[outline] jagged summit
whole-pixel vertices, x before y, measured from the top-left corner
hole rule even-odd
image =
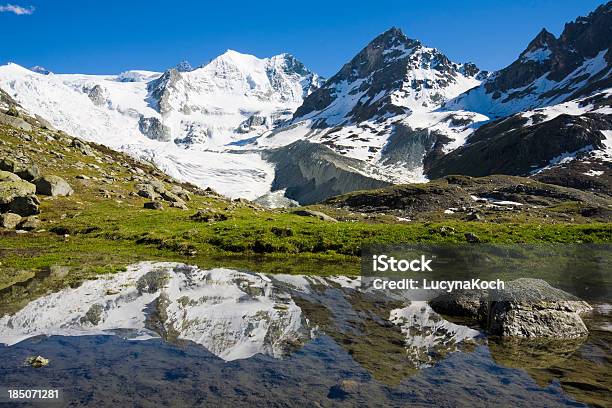
[[[48,75],[51,74],[51,71],[50,71],[44,67],[40,66],[37,65],[30,68],[31,71],[44,75]]]
[[[460,96],[446,105],[450,109],[465,109],[479,112],[495,117],[506,116],[520,111],[552,105],[578,98],[609,88],[612,84],[611,76],[612,60],[612,2],[607,2],[585,17],[579,17],[575,21],[566,24],[562,33],[558,38],[545,29],[539,32],[515,61],[507,67],[494,73],[482,86]]]
[[[192,66],[187,60],[184,60],[180,62],[174,67],[180,72],[188,72],[193,71],[194,68]]]
[[[308,97],[294,115],[294,121],[312,117],[316,122],[316,127],[334,126],[340,123],[357,122],[396,115],[407,114],[413,110],[432,110],[447,99],[455,96],[479,83],[475,77],[479,71],[475,65],[454,63],[436,49],[427,47],[417,40],[408,38],[399,28],[393,27],[376,37],[337,73],[328,80],[322,88]]]

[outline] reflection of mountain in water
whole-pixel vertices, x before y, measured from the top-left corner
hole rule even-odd
[[[14,344],[36,335],[59,335],[74,336],[119,333],[133,339],[160,337],[169,342],[187,340],[201,345],[224,360],[244,359],[259,353],[280,358],[309,340],[319,328],[335,339],[353,355],[355,359],[376,374],[380,363],[385,368],[393,358],[405,376],[415,369],[435,363],[434,355],[442,357],[456,349],[456,343],[478,336],[477,331],[445,321],[424,303],[416,302],[410,305],[378,295],[359,292],[359,279],[343,277],[316,277],[251,273],[225,269],[201,270],[196,267],[167,263],[141,263],[128,268],[127,272],[114,275],[106,279],[87,281],[76,288],[69,288],[38,298],[16,313],[0,318],[0,342]],[[366,342],[379,342],[374,347]]]

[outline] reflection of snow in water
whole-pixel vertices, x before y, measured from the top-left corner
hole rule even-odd
[[[348,293],[359,289],[360,278],[283,275],[268,275],[224,269],[202,270],[195,267],[172,263],[146,263],[134,264],[125,272],[102,279],[87,281],[77,288],[68,288],[33,301],[14,315],[0,317],[0,342],[11,345],[36,335],[53,335],[76,336],[120,333],[132,339],[139,340],[160,336],[166,340],[190,340],[203,346],[224,360],[244,359],[260,353],[279,358],[311,336],[312,328],[291,295],[317,292],[324,296],[327,289],[340,287]],[[414,302],[408,306],[391,312],[390,321],[400,326],[405,336],[409,355],[426,355],[431,351],[444,353],[456,350],[456,343],[478,336],[477,331],[445,321],[423,302]],[[419,358],[419,365],[430,362]]]
[[[432,357],[433,351],[442,354],[456,351],[456,345],[462,341],[474,339],[480,335],[479,331],[444,320],[424,301],[413,301],[409,306],[391,311],[390,321],[400,326],[402,331],[406,336],[406,342],[408,354],[412,358],[416,365],[423,366],[429,365],[437,360]]]

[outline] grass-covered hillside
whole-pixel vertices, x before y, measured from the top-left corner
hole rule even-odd
[[[259,266],[260,270],[320,273],[358,273],[358,257],[364,243],[439,242],[609,242],[612,237],[612,224],[608,223],[609,198],[538,183],[535,188],[517,189],[513,185],[524,183],[526,179],[505,180],[498,187],[516,193],[508,205],[476,198],[482,192],[473,180],[462,178],[462,182],[443,180],[431,184],[397,187],[378,191],[353,193],[312,207],[271,210],[244,200],[233,201],[218,195],[213,191],[178,182],[152,166],[101,146],[86,143],[63,133],[34,126],[29,130],[0,124],[0,197],[0,209],[6,222],[8,212],[18,210],[28,214],[0,229],[0,288],[25,279],[38,270],[58,265],[70,267],[71,272],[64,279],[71,280],[115,270],[138,260],[179,260],[204,265]],[[41,178],[55,180],[58,176],[69,185],[68,195],[54,195],[39,185]],[[16,193],[10,189],[17,185],[34,185],[36,192],[26,190]],[[15,193],[23,196],[17,204],[9,203]],[[496,190],[494,182],[483,183],[490,192]]]

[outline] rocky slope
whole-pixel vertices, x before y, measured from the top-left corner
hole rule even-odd
[[[325,204],[345,211],[374,214],[381,213],[392,214],[403,219],[420,220],[434,219],[443,214],[446,218],[473,221],[498,221],[512,217],[539,217],[570,220],[586,219],[608,221],[612,218],[612,201],[609,197],[579,190],[540,182],[527,178],[495,175],[481,178],[475,178],[464,176],[450,176],[424,184],[398,185],[381,189],[354,192],[329,199]]]

